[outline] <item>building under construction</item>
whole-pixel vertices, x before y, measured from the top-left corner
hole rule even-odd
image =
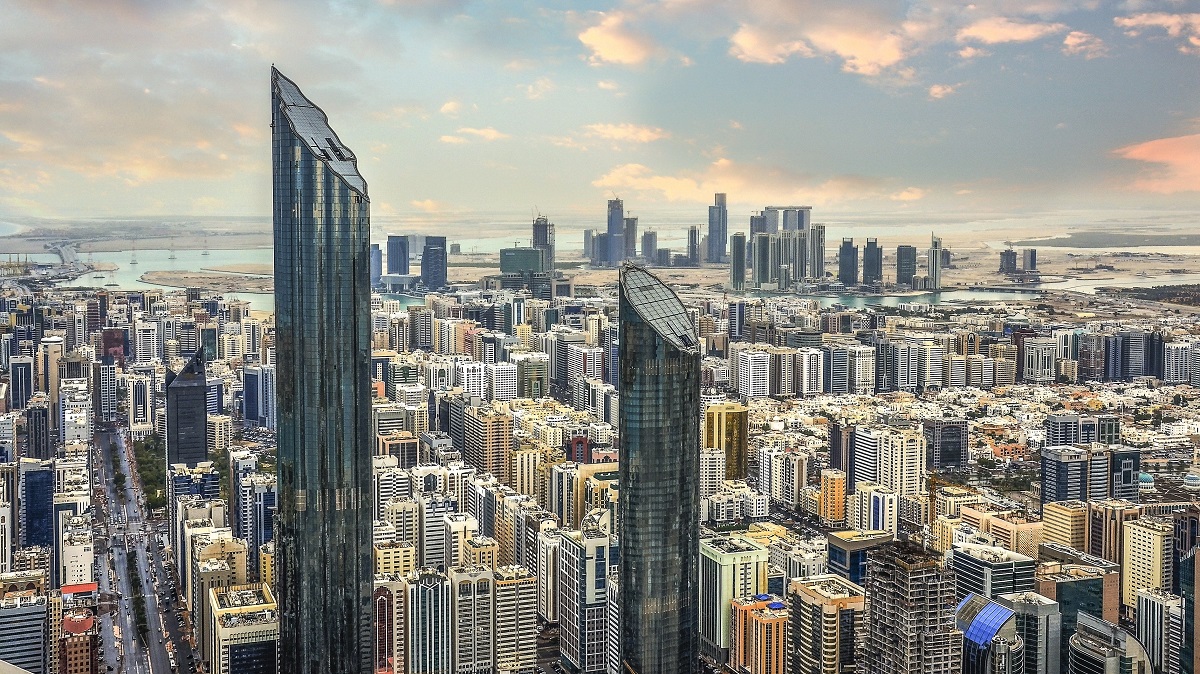
[[[867,598],[865,623],[867,632],[862,651],[857,659],[860,670],[876,674],[948,674],[961,671],[962,633],[955,626],[956,595],[953,571],[943,568],[939,556],[911,543],[893,543],[881,547],[870,555],[865,586]]]

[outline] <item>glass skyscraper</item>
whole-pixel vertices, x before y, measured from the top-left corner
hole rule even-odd
[[[700,349],[697,333],[680,299],[656,277],[641,267],[626,265],[620,271],[619,326],[619,370],[621,398],[619,421],[622,454],[619,471],[620,571],[620,671],[637,674],[677,674],[697,671],[699,651],[699,625],[698,569],[699,559]]]
[[[278,419],[278,509],[276,519],[276,575],[280,620],[279,671],[295,674],[357,674],[371,671],[372,512],[371,505],[370,370],[369,202],[366,183],[358,172],[354,154],[340,142],[322,110],[309,101],[294,83],[272,68],[273,205]]]
[[[203,348],[196,351],[181,370],[177,373],[167,371],[165,382],[167,395],[166,406],[166,463],[168,467],[180,462],[194,468],[198,463],[210,460],[207,438],[207,398],[208,388],[203,358]]]

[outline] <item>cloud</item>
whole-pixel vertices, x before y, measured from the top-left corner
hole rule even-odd
[[[926,191],[920,188],[914,187],[908,187],[902,190],[889,195],[889,200],[905,202],[920,200],[926,195]]]
[[[619,12],[612,13],[598,13],[600,21],[581,32],[577,37],[590,51],[589,61],[594,65],[609,63],[634,66],[644,63],[660,50],[649,37],[629,28],[626,15]]]
[[[1136,14],[1128,17],[1118,17],[1113,20],[1117,27],[1125,29],[1126,34],[1132,37],[1137,37],[1149,29],[1163,30],[1169,37],[1184,40],[1178,47],[1180,52],[1187,54],[1200,55],[1200,13],[1180,14],[1173,14],[1162,12]]]
[[[448,135],[442,135],[439,139],[441,143],[456,144],[463,144],[468,142],[467,139],[460,136]]]
[[[457,129],[457,133],[476,137],[484,141],[489,142],[510,138],[510,135],[499,131],[492,127],[477,128],[466,127]]]
[[[1165,194],[1200,191],[1200,134],[1157,139],[1116,149],[1114,153],[1119,157],[1155,165],[1129,186],[1134,190]]]
[[[427,213],[434,213],[441,212],[446,210],[446,204],[432,199],[427,199],[423,200],[413,200],[409,202],[411,206]]]
[[[928,94],[931,99],[942,99],[956,92],[959,85],[941,84],[934,84],[928,89]]]
[[[593,182],[593,186],[609,191],[624,193],[637,192],[638,198],[649,201],[686,202],[699,204],[711,202],[712,193],[725,192],[737,195],[738,200],[750,203],[767,203],[783,200],[793,200],[818,205],[865,199],[881,199],[887,196],[883,189],[884,181],[858,176],[834,176],[823,180],[782,168],[753,164],[740,164],[726,158],[719,158],[698,171],[685,171],[675,175],[659,174],[643,164],[630,163],[617,166]]]
[[[1094,35],[1081,31],[1072,31],[1064,38],[1062,50],[1064,54],[1072,56],[1079,55],[1088,60],[1105,56],[1108,50],[1107,46],[1101,39]]]
[[[440,113],[449,117],[457,117],[461,110],[461,103],[456,100],[448,100],[440,107],[439,111]]]
[[[985,57],[991,55],[991,52],[984,49],[971,46],[964,46],[957,52],[960,57],[964,59],[972,59],[980,57]]]
[[[811,57],[815,55],[813,50],[802,40],[780,40],[766,31],[752,26],[742,25],[730,38],[729,54],[744,62],[768,64],[780,64],[786,62],[791,56]]]
[[[597,87],[602,90],[611,91],[616,91],[620,88],[618,83],[614,81],[610,80],[602,80],[597,82]]]
[[[841,61],[843,71],[870,76],[878,75],[902,62],[908,55],[909,42],[903,34],[886,26],[872,26],[869,20],[857,22],[834,14],[826,18],[823,24],[819,15],[812,21],[793,26],[786,22],[743,23],[729,39],[729,54],[741,61],[750,63],[781,64],[792,58],[832,57]]]
[[[548,77],[540,77],[532,83],[521,87],[527,98],[534,100],[543,98],[548,92],[552,91],[555,87],[554,83]]]
[[[584,126],[586,135],[607,140],[622,141],[640,143],[646,143],[671,137],[670,133],[660,128],[633,124],[629,123],[613,124],[598,123]]]
[[[1038,40],[1061,32],[1067,28],[1065,24],[1057,23],[1023,22],[1003,17],[992,17],[974,23],[959,30],[955,37],[958,42],[977,42],[990,45],[1014,42],[1028,42]]]

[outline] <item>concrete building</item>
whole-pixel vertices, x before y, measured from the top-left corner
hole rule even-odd
[[[212,674],[273,674],[279,671],[279,616],[276,602],[269,585],[259,583],[210,589],[209,599],[212,609],[210,633],[211,637],[206,658]]]
[[[827,574],[792,579],[788,585],[787,596],[790,610],[791,634],[787,655],[790,674],[838,674],[853,671],[864,628],[863,622],[866,600],[863,588],[836,575]]]
[[[781,596],[769,594],[757,594],[752,596],[736,598],[732,601],[731,632],[732,645],[727,666],[734,671],[749,674],[784,674],[787,665],[786,646],[789,623],[789,611]]]
[[[973,593],[989,599],[1005,594],[1033,591],[1036,561],[1032,558],[998,547],[963,543],[954,545],[948,557],[948,565],[954,570],[956,582],[956,595],[960,600]]]
[[[734,598],[755,595],[766,591],[769,556],[768,550],[760,544],[744,537],[719,537],[703,539],[700,544],[699,586],[700,590],[700,645],[702,657],[714,667],[728,661],[731,639],[731,602]]]
[[[1014,612],[1017,632],[1023,642],[1025,663],[1024,670],[1026,674],[1061,674],[1062,618],[1059,603],[1035,592],[1000,594],[995,601]]]
[[[955,625],[955,577],[953,571],[941,568],[939,559],[913,544],[895,543],[877,549],[868,560],[869,570],[864,588],[868,598],[864,622],[866,626],[865,642],[859,665],[865,671],[881,674],[906,673],[916,674],[955,673],[962,671],[962,635]]]
[[[1146,517],[1125,522],[1123,526],[1124,554],[1121,570],[1122,585],[1121,589],[1122,605],[1127,610],[1136,609],[1138,590],[1171,588],[1173,556],[1174,527],[1169,519]]]

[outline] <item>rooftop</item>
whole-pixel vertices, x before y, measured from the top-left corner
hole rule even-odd
[[[699,338],[683,304],[675,293],[659,279],[644,268],[626,264],[620,271],[620,285],[621,291],[642,320],[649,324],[661,337],[678,349],[691,353],[698,352]]]
[[[307,99],[296,84],[272,67],[272,86],[281,111],[296,136],[307,143],[311,152],[335,173],[343,179],[348,187],[363,197],[367,197],[367,186],[357,169],[356,157],[351,150],[343,145],[329,125],[327,116],[321,109]]]

